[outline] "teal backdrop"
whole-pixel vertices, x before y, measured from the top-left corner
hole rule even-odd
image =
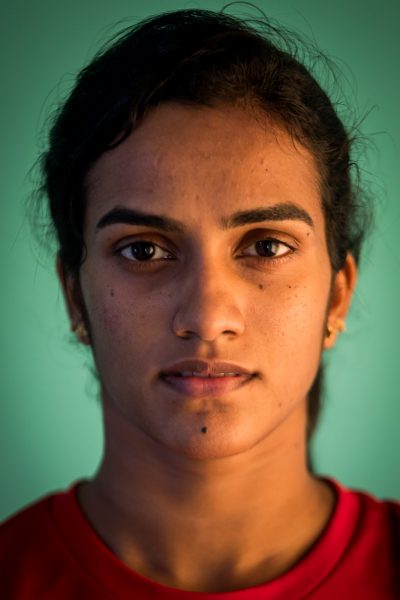
[[[5,517],[27,503],[52,490],[59,489],[94,472],[102,452],[101,418],[88,355],[72,341],[51,257],[35,245],[29,230],[24,205],[34,183],[34,173],[27,175],[44,144],[42,131],[49,114],[73,83],[74,76],[112,32],[150,14],[181,8],[221,9],[223,1],[188,2],[117,0],[38,0],[34,2],[15,0],[1,3],[1,101],[0,257],[2,273],[1,346],[0,461],[0,517]],[[370,111],[362,126],[362,133],[371,140],[361,162],[376,208],[376,226],[368,244],[346,332],[328,357],[328,386],[321,422],[311,449],[318,472],[331,475],[351,487],[366,489],[378,497],[400,498],[399,438],[400,404],[400,328],[399,323],[400,301],[400,123],[399,38],[400,6],[399,1],[338,0],[329,3],[318,0],[254,0],[270,16],[309,37],[338,62],[345,75],[345,87],[352,106],[358,106],[360,114]],[[235,14],[249,12],[249,8],[239,6],[230,10]]]

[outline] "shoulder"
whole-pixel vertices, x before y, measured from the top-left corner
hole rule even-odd
[[[344,597],[351,591],[351,597],[358,597],[367,599],[384,598],[398,598],[400,567],[400,503],[390,499],[379,499],[369,492],[347,487],[330,478],[323,478],[335,488],[337,499],[335,509],[328,527],[324,534],[314,555],[318,558],[318,567],[323,578],[319,597],[325,599]]]
[[[360,525],[360,536],[364,541],[365,545],[369,545],[377,551],[382,551],[385,549],[398,570],[400,570],[400,503],[394,500],[388,499],[380,500],[371,494],[364,492],[358,492],[361,506]]]
[[[363,534],[372,538],[390,535],[388,536],[394,539],[400,540],[400,502],[394,499],[379,499],[373,493],[355,488],[348,488],[342,484],[330,478],[328,480],[334,487],[342,505],[348,506],[352,503],[357,505],[357,524],[356,531],[357,535]]]
[[[40,592],[48,586],[48,573],[55,572],[59,569],[60,556],[67,564],[69,559],[64,544],[53,515],[54,502],[71,494],[71,490],[48,494],[14,514],[0,525],[0,596],[10,598],[27,598],[40,597]],[[41,597],[48,598],[43,593]]]
[[[355,490],[351,491],[359,498],[360,506],[360,516],[361,522],[367,524],[372,528],[370,532],[374,533],[373,526],[379,526],[383,527],[385,531],[389,530],[394,538],[400,539],[400,502],[393,499],[379,499],[371,493],[365,491]],[[379,533],[378,530],[374,532]]]
[[[48,528],[48,515],[51,496],[49,495],[25,507],[14,514],[0,524],[0,560],[3,560],[5,555],[9,553],[13,547],[21,544],[22,539],[29,544],[29,541],[36,538],[38,532],[44,527]]]
[[[52,504],[55,498],[63,495],[63,492],[46,495],[35,502],[25,507],[10,517],[0,525],[0,564],[3,571],[6,565],[16,565],[22,561],[26,564],[35,563],[38,555],[44,553],[52,547],[56,542],[58,537],[55,528],[54,522],[51,516],[52,508]]]
[[[400,502],[393,499],[380,499],[370,492],[356,489],[349,489],[334,481],[342,508],[342,513],[345,513],[344,507],[353,505],[353,516],[349,522],[351,523],[346,550],[344,557],[344,562],[351,566],[351,572],[354,573],[360,570],[365,574],[370,570],[379,570],[382,578],[387,574],[388,579],[395,577],[400,570]]]
[[[387,498],[379,499],[374,493],[355,487],[348,487],[344,484],[331,477],[323,477],[322,479],[330,484],[335,490],[338,502],[341,507],[346,506],[347,510],[350,505],[357,506],[357,513],[361,521],[369,521],[373,522],[376,520],[383,521],[393,525],[393,531],[399,534],[400,518],[400,501],[393,498]]]

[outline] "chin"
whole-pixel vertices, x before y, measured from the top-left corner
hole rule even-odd
[[[175,446],[172,450],[188,459],[195,461],[205,461],[226,458],[242,454],[255,445],[231,443],[222,443],[217,440],[213,441],[205,441],[202,443],[182,445],[183,446]]]
[[[250,450],[267,436],[267,432],[253,431],[248,427],[229,425],[225,422],[211,423],[206,419],[205,424],[200,426],[179,428],[175,426],[173,429],[168,432],[164,431],[163,440],[158,436],[158,441],[175,453],[192,460],[207,460],[225,458],[232,456],[238,455]],[[202,431],[205,426],[208,431]]]

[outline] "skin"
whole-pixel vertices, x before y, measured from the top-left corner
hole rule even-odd
[[[90,523],[111,550],[132,569],[162,584],[186,590],[222,592],[264,583],[291,568],[320,536],[334,511],[335,499],[330,485],[307,472],[306,458],[306,396],[317,371],[323,350],[335,344],[336,335],[326,336],[327,323],[346,316],[356,280],[356,265],[350,254],[340,272],[332,273],[327,247],[316,165],[313,156],[265,117],[236,107],[191,107],[170,103],[155,108],[120,146],[100,156],[87,176],[87,209],[84,231],[88,254],[80,270],[80,285],[57,264],[73,329],[85,315],[88,333],[81,333],[81,342],[91,345],[100,378],[106,449],[97,474],[79,487],[79,501]],[[189,399],[164,385],[158,377],[161,370],[186,357],[230,361],[259,373],[251,383],[226,394]],[[235,212],[291,202],[309,213],[315,226],[296,219],[252,223],[231,229],[221,229],[220,220]],[[98,220],[116,206],[167,216],[182,222],[181,233],[160,232],[156,228],[120,223],[97,229]],[[135,263],[129,245],[139,240],[157,243],[157,260]],[[257,260],[256,240],[278,238],[275,260]]]

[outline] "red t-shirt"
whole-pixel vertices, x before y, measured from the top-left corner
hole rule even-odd
[[[77,483],[67,491],[47,496],[9,519],[0,528],[0,599],[5,600],[111,600],[155,599],[164,600],[345,600],[375,600],[400,599],[400,503],[392,501],[381,501],[365,493],[346,489],[331,479],[325,479],[336,489],[337,501],[333,516],[317,542],[297,564],[284,574],[264,584],[233,592],[215,593],[191,592],[173,589],[149,580],[130,569],[104,545],[83,515],[76,497]]]

